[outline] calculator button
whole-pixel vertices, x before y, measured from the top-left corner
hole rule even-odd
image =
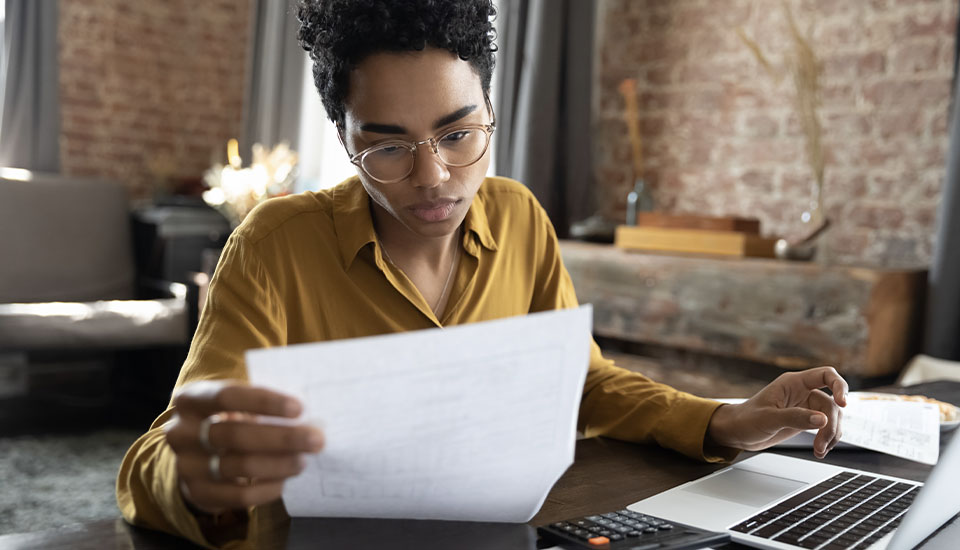
[[[601,519],[601,516],[597,515],[590,515],[585,518],[592,521],[597,521]]]
[[[586,540],[593,537],[593,534],[586,530],[582,529],[577,530],[570,533],[580,539]]]
[[[641,536],[641,532],[639,531],[633,530],[635,531],[628,531],[630,532],[626,533],[627,537],[637,537]]]
[[[643,532],[646,533],[654,533],[658,532],[658,529],[654,527],[650,527],[643,529]]]
[[[609,537],[609,539],[612,541],[618,541],[623,539],[625,537],[621,534],[614,534]]]
[[[657,527],[661,530],[669,530],[673,529],[673,525],[672,525],[668,523],[662,523]]]
[[[606,529],[600,531],[596,533],[602,537],[608,537],[614,534],[614,532]]]
[[[608,538],[603,536],[594,537],[590,538],[587,542],[592,545],[596,546],[600,546],[608,544],[610,542]]]

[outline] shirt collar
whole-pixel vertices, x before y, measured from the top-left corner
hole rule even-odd
[[[491,232],[488,219],[486,213],[486,202],[482,194],[478,191],[464,219],[464,228],[469,231],[475,234],[483,246],[492,251],[498,250],[498,245]]]
[[[369,206],[369,198],[358,178],[354,176],[335,188],[333,192],[333,209],[334,225],[343,262],[346,267],[350,267],[360,250],[368,244],[377,241]]]
[[[344,265],[349,268],[361,249],[368,244],[377,241],[369,206],[369,198],[358,178],[355,176],[333,189],[333,211],[334,223],[341,255]],[[486,202],[478,191],[464,219],[464,228],[476,235],[482,245],[492,251],[496,251],[499,247],[491,232],[486,212]]]

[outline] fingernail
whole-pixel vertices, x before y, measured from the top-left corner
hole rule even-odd
[[[319,434],[313,431],[308,437],[307,442],[310,449],[318,450],[322,447],[323,443],[323,437]]]
[[[821,426],[825,423],[824,421],[824,417],[820,415],[815,414],[810,416],[810,423],[816,426]]]
[[[287,399],[284,407],[285,415],[290,417],[297,416],[299,413],[301,408],[299,403],[291,399]]]

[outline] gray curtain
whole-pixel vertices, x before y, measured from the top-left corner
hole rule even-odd
[[[946,172],[939,213],[936,246],[928,281],[929,302],[926,335],[925,354],[948,360],[960,361],[960,118],[957,104],[959,80],[955,78],[950,130],[950,138],[946,164]]]
[[[240,144],[240,155],[248,162],[252,144],[260,143],[270,148],[282,141],[288,141],[295,150],[297,146],[305,53],[298,45],[296,36],[299,25],[296,18],[297,0],[254,0],[252,4],[251,37],[246,74],[247,82],[245,93],[244,126]]]
[[[584,0],[500,0],[498,21],[499,44],[498,61],[500,65],[497,101],[496,173],[519,180],[530,188],[547,211],[560,235],[566,235],[570,223],[584,218],[593,212],[593,178],[590,149],[590,130],[592,71],[596,2]]]
[[[3,108],[0,117],[0,165],[52,173],[59,172],[59,145],[60,123],[58,51],[57,31],[58,27],[58,0],[5,0],[4,52],[6,70],[2,99]]]

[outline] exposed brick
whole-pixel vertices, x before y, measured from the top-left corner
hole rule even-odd
[[[125,182],[135,199],[153,195],[155,186],[161,183],[150,168],[155,158],[164,153],[171,156],[179,178],[197,178],[210,163],[212,148],[222,148],[227,139],[238,136],[242,118],[244,68],[250,0],[194,3],[187,0],[135,3],[118,0],[60,0],[59,46],[62,131],[61,165],[65,174],[109,177]]]
[[[866,204],[853,206],[849,214],[851,221],[860,227],[870,229],[895,229],[901,226],[905,218],[904,210],[895,206],[874,206]]]
[[[761,138],[769,138],[776,137],[779,132],[779,122],[775,117],[764,114],[757,114],[755,115],[747,115],[743,121],[742,130],[743,134],[748,137]]]
[[[751,170],[743,173],[740,179],[740,188],[751,194],[771,194],[774,189],[774,172],[771,170]]]
[[[626,74],[638,76],[647,160],[658,186],[657,197],[665,210],[713,215],[755,213],[763,220],[765,232],[791,236],[803,231],[798,218],[814,195],[811,171],[807,164],[803,131],[794,109],[794,86],[788,75],[777,83],[734,35],[738,25],[757,41],[777,70],[783,71],[793,44],[778,2],[769,6],[756,0],[731,0],[722,3],[703,0],[619,0],[608,2],[600,53],[598,100],[602,117],[617,120],[623,108],[615,87]],[[933,237],[934,210],[942,189],[957,3],[952,0],[865,0],[859,3],[828,0],[788,0],[803,33],[812,28],[812,45],[824,64],[820,115],[826,179],[824,198],[833,224],[824,245],[827,261],[881,265],[928,261]],[[621,127],[596,135],[597,174],[608,174],[617,193],[608,194],[620,209],[629,183],[629,170],[615,164],[629,162],[629,147],[621,147],[627,133]]]
[[[901,44],[897,46],[892,56],[891,71],[897,74],[908,74],[926,72],[938,69],[941,40],[924,38],[924,39]]]
[[[950,87],[949,81],[942,78],[932,78],[930,79],[888,79],[866,86],[864,92],[864,96],[867,101],[878,107],[887,107],[901,105],[925,105],[945,103],[949,99]]]
[[[921,105],[913,108],[884,110],[878,113],[875,118],[880,137],[884,139],[899,137],[920,137],[924,134],[928,125],[926,113],[922,110]]]

